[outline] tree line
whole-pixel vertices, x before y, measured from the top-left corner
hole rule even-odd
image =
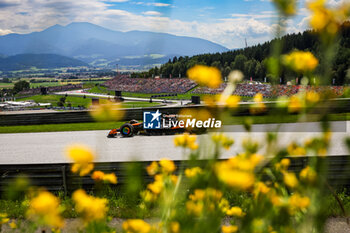
[[[293,50],[311,51],[319,60],[322,59],[321,52],[321,46],[316,34],[309,30],[301,33],[295,33],[286,35],[280,38],[274,39],[265,43],[223,53],[207,54],[198,55],[190,57],[186,56],[175,57],[159,67],[152,68],[146,72],[138,73],[133,73],[131,77],[152,77],[159,76],[165,78],[186,77],[187,70],[197,64],[210,66],[214,66],[221,70],[223,77],[227,77],[230,71],[237,69],[242,71],[246,79],[251,79],[258,81],[264,81],[267,76],[266,63],[271,51],[272,45],[277,40],[281,40],[283,44],[282,52],[285,54]],[[350,81],[346,78],[348,70],[350,66],[350,22],[345,22],[342,26],[339,35],[339,41],[336,53],[336,57],[332,66],[332,70],[336,85],[341,85]],[[280,76],[284,82],[299,76],[288,71],[284,70]],[[320,67],[314,73],[321,72]]]

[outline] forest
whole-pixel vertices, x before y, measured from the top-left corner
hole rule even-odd
[[[133,73],[132,77],[152,77],[159,76],[163,78],[169,78],[186,77],[186,71],[195,65],[200,64],[210,66],[214,66],[221,70],[223,77],[227,77],[230,71],[238,69],[244,73],[245,79],[257,81],[269,81],[266,66],[266,61],[270,54],[273,43],[280,39],[283,45],[282,50],[284,54],[294,50],[310,51],[321,61],[321,44],[316,35],[313,31],[308,30],[301,33],[293,34],[289,34],[264,43],[244,48],[221,53],[209,54],[203,54],[190,57],[175,57],[159,67],[155,67],[146,72],[140,73]],[[332,68],[332,73],[335,85],[349,84],[348,70],[350,66],[350,22],[346,21],[342,26],[337,39],[339,42],[335,52],[336,56]],[[296,78],[299,74],[294,74],[289,71],[283,70],[281,75],[281,79],[283,83]],[[315,72],[316,75],[321,72],[320,65]]]

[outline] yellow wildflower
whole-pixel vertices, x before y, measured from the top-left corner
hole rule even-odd
[[[130,219],[125,221],[124,221],[122,225],[123,230],[127,232],[128,233],[147,233],[151,231],[151,227],[150,224],[149,224],[144,221],[140,219]]]
[[[145,202],[154,202],[157,198],[156,194],[155,194],[148,190],[145,190],[141,192],[141,196]]]
[[[83,219],[87,222],[99,220],[104,219],[108,210],[107,204],[108,200],[104,198],[99,198],[88,195],[84,190],[80,189],[78,190],[77,190],[73,193],[72,198],[75,203],[75,208],[78,213],[82,215]]]
[[[283,159],[278,163],[275,164],[276,169],[279,170],[287,170],[290,164],[290,160],[286,158]]]
[[[119,103],[114,103],[110,101],[106,101],[105,103],[97,105],[93,105],[91,108],[90,115],[97,121],[117,121],[123,117],[124,113],[120,108],[121,108],[121,104]]]
[[[229,203],[227,199],[223,198],[222,198],[219,203],[219,209],[224,213],[228,212],[226,211],[229,210]]]
[[[221,145],[227,150],[234,144],[234,140],[231,138],[222,133],[217,133],[212,135],[212,140],[216,143],[220,144]]]
[[[212,88],[218,88],[222,82],[221,74],[219,70],[217,68],[200,65],[197,65],[187,71],[187,73],[188,77],[196,82],[200,85],[205,86]]]
[[[296,51],[295,51],[283,56],[283,64],[289,67],[293,70],[300,73],[309,72],[313,71],[317,66],[318,65],[318,61],[316,57],[310,52]]]
[[[297,113],[301,111],[303,107],[303,103],[301,99],[296,95],[295,95],[291,96],[291,97],[289,101],[288,107],[288,111],[291,113]]]
[[[234,225],[228,225],[230,226],[223,225],[221,228],[222,232],[225,233],[234,233],[238,231],[238,227]]]
[[[103,178],[103,180],[113,184],[116,184],[117,182],[117,178],[115,174],[113,173],[108,173],[110,174],[105,174]]]
[[[240,207],[235,206],[233,207],[232,207],[228,210],[226,212],[227,215],[237,217],[243,217],[245,214]]]
[[[259,182],[255,184],[254,195],[256,198],[260,193],[265,194],[267,194],[270,190],[271,189],[267,186],[266,185],[266,184],[262,182]]]
[[[176,233],[180,232],[180,224],[177,222],[171,222],[170,225],[170,233]]]
[[[91,150],[87,147],[83,145],[71,145],[73,146],[68,147],[66,151],[66,153],[71,160],[73,160],[74,163],[71,169],[73,173],[79,173],[80,176],[84,176],[88,174],[94,167],[92,163],[95,157]]]
[[[311,91],[310,91],[306,93],[306,98],[307,102],[312,103],[316,103],[320,100],[320,96],[317,92]]]
[[[263,95],[261,93],[257,93],[254,97],[254,99],[253,97],[254,102],[255,103],[250,106],[250,110],[251,114],[258,114],[264,112],[266,109],[266,107],[264,103],[263,102]]]
[[[225,99],[225,104],[224,102],[225,106],[227,106],[229,108],[237,108],[240,101],[240,96],[232,95],[230,96],[229,97]]]
[[[174,142],[175,146],[180,147],[186,148],[190,148],[190,149],[194,150],[198,148],[198,144],[196,142],[196,135],[189,135],[188,133],[184,133],[186,134],[176,136],[174,139]]]
[[[198,176],[198,175],[203,174],[203,170],[199,167],[195,167],[191,168],[185,169],[185,173],[186,177],[191,178]]]
[[[17,227],[17,225],[15,221],[11,221],[9,224],[10,228],[12,229],[16,229]]]
[[[173,161],[166,159],[165,160],[164,158],[159,161],[159,164],[161,168],[164,173],[171,173],[175,171],[176,169],[176,167]]]
[[[201,189],[196,189],[195,191],[194,189],[194,194],[192,194],[189,196],[189,200],[190,199],[193,201],[203,200],[205,196],[205,191]]]
[[[293,194],[292,194],[288,201],[288,202],[290,206],[290,210],[293,214],[295,210],[305,210],[310,204],[310,199],[307,197],[303,197],[298,194],[299,193],[295,193]]]
[[[203,202],[197,202],[191,201],[187,201],[186,204],[186,208],[189,214],[192,214],[196,216],[200,216],[202,212],[203,208]]]
[[[306,151],[305,148],[302,147],[297,145],[295,142],[294,142],[289,145],[288,144],[287,151],[291,156],[301,156],[306,155]]]
[[[58,198],[54,195],[47,191],[40,191],[35,197],[30,200],[29,207],[26,214],[30,220],[37,221],[41,224],[50,226],[54,228],[59,228],[63,227],[64,223],[64,219],[60,216],[62,209],[60,206],[60,202]]]
[[[155,161],[153,161],[149,166],[148,165],[146,169],[148,174],[148,175],[152,176],[156,174],[158,171],[159,167],[157,162]]]
[[[10,219],[8,218],[6,213],[0,213],[0,226],[3,224],[7,223]]]
[[[284,177],[283,175],[284,178],[284,182],[287,186],[291,188],[295,188],[298,184],[298,180],[295,175],[294,173],[285,172],[283,173]]]
[[[315,182],[316,178],[317,178],[317,174],[316,171],[315,171],[309,166],[307,166],[303,169],[302,169],[299,175],[300,179],[306,182],[311,183]]]
[[[160,194],[161,190],[162,192],[163,186],[163,182],[161,181],[156,181],[147,185],[147,188],[155,194],[158,194],[156,195]]]
[[[323,32],[331,36],[337,33],[340,26],[350,15],[350,4],[345,2],[337,9],[331,9],[326,7],[326,0],[316,0],[309,3],[308,6],[309,10],[313,13],[309,23],[312,28],[320,32]]]
[[[117,183],[117,178],[114,173],[106,174],[104,172],[100,171],[94,171],[92,175],[91,174],[92,179],[93,179],[97,181],[104,181],[115,184]]]

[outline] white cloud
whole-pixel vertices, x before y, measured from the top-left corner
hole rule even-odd
[[[0,35],[4,35],[8,34],[13,33],[13,31],[6,29],[5,30],[1,29],[0,30]]]
[[[147,12],[142,12],[143,15],[154,16],[159,16],[163,14],[157,11],[145,11]]]

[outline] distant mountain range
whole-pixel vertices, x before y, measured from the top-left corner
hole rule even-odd
[[[0,50],[2,55],[11,56],[7,58],[15,59],[14,55],[25,54],[26,59],[31,54],[60,55],[57,59],[57,64],[66,65],[69,57],[72,58],[72,67],[79,63],[74,58],[94,66],[106,66],[115,67],[115,63],[121,66],[147,66],[166,62],[170,58],[177,56],[190,56],[200,54],[222,52],[228,51],[228,49],[218,44],[203,39],[188,37],[176,36],[171,34],[140,31],[135,31],[123,32],[110,30],[90,23],[72,23],[66,26],[56,25],[39,32],[35,32],[27,34],[11,34],[0,36]],[[65,62],[58,62],[60,58],[65,60]],[[3,67],[1,59],[0,67]]]
[[[40,69],[45,69],[67,67],[71,67],[88,66],[88,64],[82,61],[72,58],[64,56],[53,54],[20,54],[12,56],[4,57],[0,57],[0,70],[5,71],[22,70],[26,70],[34,67]]]

